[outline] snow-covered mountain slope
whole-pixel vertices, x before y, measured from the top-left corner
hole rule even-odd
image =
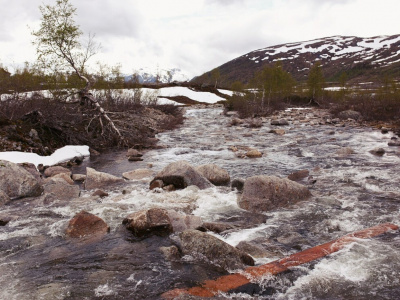
[[[182,72],[179,68],[165,69],[139,68],[141,69],[135,70],[133,74],[125,76],[125,81],[129,81],[136,77],[139,83],[156,83],[156,82],[160,83],[181,82],[188,81],[189,77]]]
[[[340,75],[344,70],[350,79],[361,79],[374,78],[383,74],[389,74],[395,77],[400,76],[400,35],[395,35],[391,36],[380,36],[368,38],[363,38],[351,36],[336,36],[301,42],[291,43],[268,47],[260,49],[250,52],[224,64],[219,67],[221,78],[228,82],[239,80],[246,83],[256,72],[266,65],[272,65],[280,60],[284,69],[292,74],[293,77],[300,81],[306,79],[308,74],[309,69],[315,62],[319,61],[323,67],[325,77],[329,80],[334,80],[340,77]],[[205,78],[206,73],[196,79],[197,80]]]

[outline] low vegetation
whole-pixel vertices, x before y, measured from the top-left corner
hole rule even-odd
[[[327,84],[324,77],[322,66],[317,63],[310,69],[307,81],[302,83],[296,82],[289,73],[284,71],[278,62],[274,67],[266,67],[260,72],[246,85],[240,82],[234,82],[231,87],[234,92],[233,96],[225,103],[225,111],[236,110],[242,118],[266,116],[276,111],[292,106],[303,106],[312,105],[329,109],[335,115],[344,110],[354,110],[360,112],[365,121],[382,123],[386,122],[400,126],[399,118],[400,110],[400,89],[396,81],[385,76],[380,83],[376,83],[370,86],[349,86],[346,81],[348,76],[343,72],[338,81],[330,85],[335,85],[336,89],[327,89]]]

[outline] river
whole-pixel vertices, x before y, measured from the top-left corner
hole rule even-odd
[[[120,223],[131,212],[152,207],[161,207],[201,216],[204,221],[230,221],[241,226],[217,237],[235,246],[242,242],[269,243],[280,245],[279,250],[266,257],[255,257],[257,265],[327,242],[351,232],[388,222],[400,225],[400,147],[388,147],[387,143],[393,135],[364,127],[324,125],[313,126],[306,122],[283,127],[287,134],[277,135],[269,132],[272,127],[267,121],[259,129],[242,126],[230,126],[230,117],[222,116],[222,108],[197,108],[186,110],[184,123],[179,129],[158,134],[160,148],[146,152],[141,162],[128,162],[124,152],[112,152],[88,159],[72,172],[81,174],[87,166],[119,176],[124,172],[139,168],[150,168],[156,173],[172,161],[186,160],[194,165],[213,163],[227,170],[233,178],[245,178],[255,175],[275,175],[284,178],[294,171],[308,169],[316,182],[310,186],[313,198],[290,207],[266,213],[266,223],[256,224],[248,214],[237,206],[237,192],[227,187],[217,187],[201,190],[194,188],[171,192],[156,193],[148,190],[148,180],[128,182],[125,186],[113,189],[108,197],[101,199],[90,197],[90,193],[83,191],[80,199],[43,205],[35,200],[18,200],[4,207],[1,212],[17,218],[5,226],[0,227],[0,299],[159,299],[162,293],[175,288],[191,287],[205,280],[228,274],[219,268],[187,256],[177,261],[167,261],[158,249],[173,244],[174,236],[139,239],[133,237]],[[267,276],[258,282],[257,294],[241,293],[222,294],[215,299],[396,299],[400,296],[400,236],[397,231],[373,239],[356,241],[336,253],[311,263],[294,268],[278,276]],[[70,219],[80,210],[85,210],[104,219],[111,228],[110,233],[100,240],[92,243],[79,243],[65,238],[64,231]],[[232,145],[238,148],[253,147],[264,153],[263,157],[255,159],[241,158],[229,149]],[[373,155],[369,151],[380,146],[387,152],[382,156]],[[351,153],[340,154],[341,150],[351,148]]]

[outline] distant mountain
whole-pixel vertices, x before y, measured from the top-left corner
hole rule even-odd
[[[135,70],[134,74],[125,76],[125,81],[133,80],[132,78],[136,77],[139,83],[156,83],[157,81],[160,83],[168,83],[176,81],[181,82],[188,81],[189,77],[182,72],[179,68],[166,69],[162,69],[140,68],[142,69]]]
[[[282,63],[284,70],[289,71],[296,80],[303,81],[307,79],[309,68],[318,60],[321,64],[327,81],[336,81],[345,70],[349,80],[355,82],[369,80],[380,80],[383,75],[387,75],[400,79],[400,34],[391,36],[379,36],[368,38],[363,38],[351,36],[336,36],[301,42],[277,45],[253,51],[232,60],[218,67],[221,78],[220,83],[227,86],[238,80],[244,83],[248,82],[254,75],[258,71],[267,65],[272,65],[278,61]],[[211,71],[191,80],[200,83],[211,83]]]

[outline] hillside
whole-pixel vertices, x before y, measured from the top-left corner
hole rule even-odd
[[[237,80],[246,83],[252,78],[257,71],[268,65],[272,65],[278,61],[282,63],[283,68],[292,74],[295,79],[301,82],[307,79],[310,66],[318,60],[321,64],[327,81],[337,81],[344,70],[347,74],[348,78],[351,82],[372,81],[377,81],[384,75],[388,75],[394,78],[400,78],[400,34],[390,36],[380,36],[368,38],[349,36],[336,36],[317,39],[308,41],[277,45],[253,51],[232,60],[218,67],[220,74],[220,81],[221,85],[229,86],[233,82]],[[191,80],[198,83],[211,83],[211,71]]]

